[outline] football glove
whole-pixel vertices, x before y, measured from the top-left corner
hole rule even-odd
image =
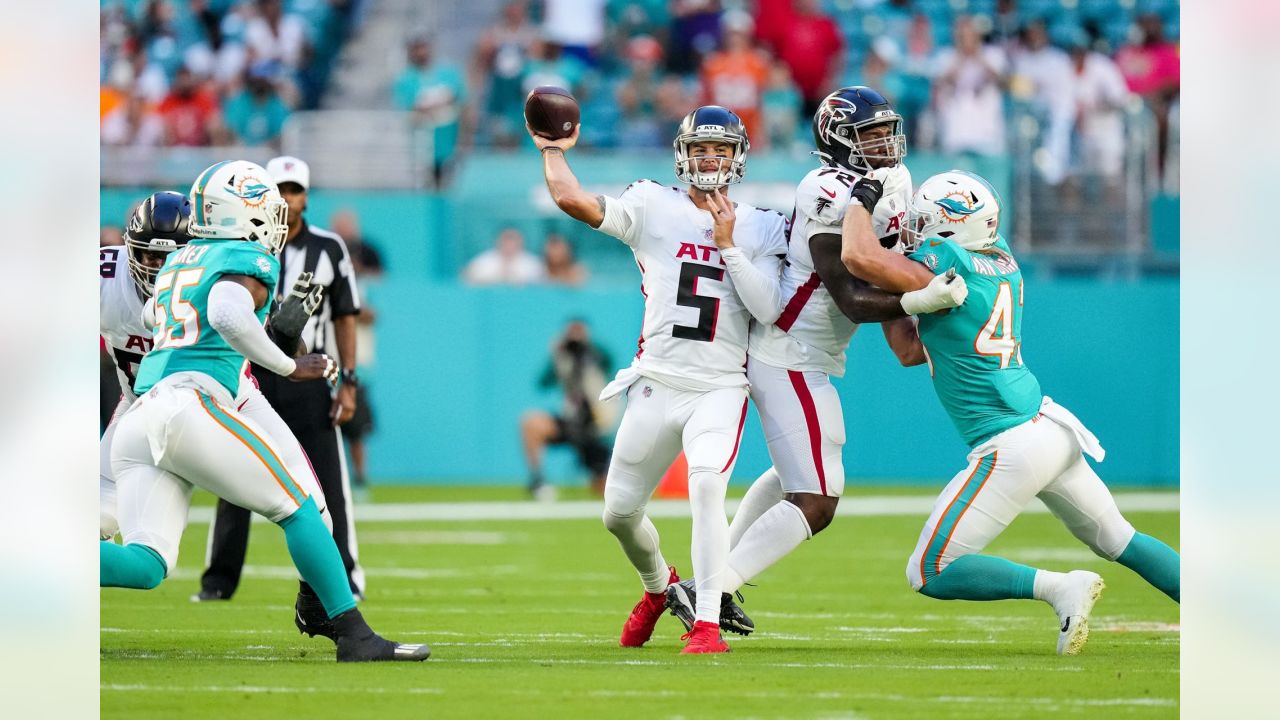
[[[851,191],[851,197],[859,202],[869,213],[873,213],[876,205],[884,193],[883,183],[879,180],[869,177],[864,177],[855,184]]]
[[[293,358],[301,349],[301,335],[310,317],[319,307],[322,301],[324,290],[323,286],[312,284],[313,274],[305,271],[297,279],[286,297],[270,315],[268,326],[268,332],[271,338],[282,351]]]

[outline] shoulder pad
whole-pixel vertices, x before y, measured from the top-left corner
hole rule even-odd
[[[796,192],[796,212],[812,219],[821,224],[828,225],[839,225],[843,220],[845,209],[850,199],[849,192],[857,176],[831,168],[822,168],[811,172],[801,181]]]
[[[646,179],[639,179],[626,186],[620,195],[632,194],[645,195],[664,189],[664,186],[652,180]]]

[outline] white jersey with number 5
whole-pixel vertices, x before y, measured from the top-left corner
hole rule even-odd
[[[785,305],[779,319],[773,325],[755,324],[751,330],[750,353],[752,358],[777,367],[800,371],[816,370],[839,376],[845,373],[845,352],[857,326],[842,313],[819,279],[808,243],[814,235],[827,233],[839,236],[851,189],[860,177],[848,170],[825,166],[811,171],[796,188],[795,210],[781,283]],[[910,173],[903,164],[882,173],[885,191],[872,216],[873,228],[883,245],[901,248],[896,239],[904,223],[912,189]]]
[[[738,295],[713,238],[712,214],[697,207],[686,191],[642,179],[629,186],[618,198],[607,198],[605,217],[598,230],[624,241],[632,250],[642,275],[641,291],[645,297],[644,319],[636,357],[630,368],[622,371],[651,377],[678,389],[699,391],[747,385],[745,369],[751,315]],[[781,214],[737,202],[734,242],[754,265],[769,264],[775,275],[786,252],[786,219]]]
[[[132,390],[136,374],[143,357],[152,347],[152,333],[143,324],[141,316],[144,303],[129,272],[126,248],[122,246],[100,247],[100,334],[105,339],[115,364],[122,393],[127,403],[132,403],[135,397]]]

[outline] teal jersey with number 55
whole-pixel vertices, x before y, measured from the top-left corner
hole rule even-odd
[[[166,377],[179,372],[196,371],[210,376],[236,396],[245,360],[209,325],[207,311],[208,297],[213,285],[225,275],[253,276],[274,292],[280,270],[279,261],[259,244],[247,241],[218,239],[214,240],[192,240],[181,250],[171,253],[157,275],[155,286],[156,317],[159,324],[153,327],[155,348],[146,355],[139,369],[135,387],[140,396]],[[266,303],[255,312],[260,321],[265,321],[271,303]]]
[[[1021,350],[1023,298],[1023,280],[1017,263],[1003,239],[998,240],[991,252],[971,252],[944,238],[928,238],[910,257],[940,276],[952,268],[967,281],[968,295],[964,305],[951,311],[919,316],[918,331],[926,352],[936,393],[966,443],[973,447],[998,433],[1032,419],[1039,411],[1043,396],[1038,380],[1023,364]]]

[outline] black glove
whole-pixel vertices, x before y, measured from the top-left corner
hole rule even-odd
[[[861,203],[868,213],[872,213],[876,205],[883,195],[883,182],[868,177],[864,177],[855,184],[851,191],[851,197]]]
[[[298,277],[288,295],[271,314],[268,321],[268,334],[278,347],[290,357],[295,356],[300,348],[302,332],[308,320],[320,305],[323,297],[324,286],[312,286],[312,273],[302,273]]]

